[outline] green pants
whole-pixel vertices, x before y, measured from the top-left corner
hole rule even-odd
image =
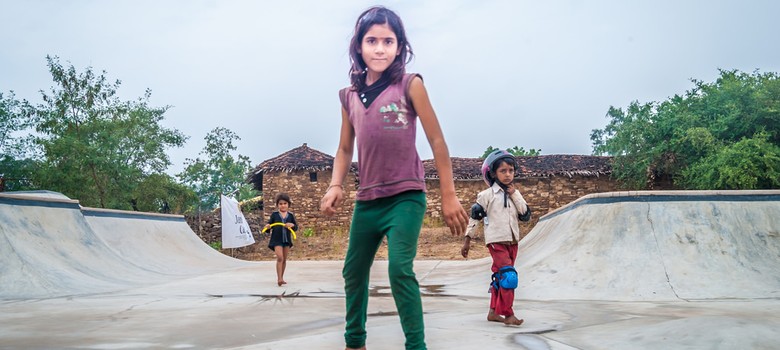
[[[424,191],[407,191],[394,196],[368,201],[356,201],[350,231],[349,244],[342,273],[345,281],[346,307],[346,326],[345,339],[347,347],[360,348],[366,344],[366,323],[369,292],[369,281],[370,269],[377,251],[384,237],[387,237],[390,286],[406,340],[406,349],[425,349],[423,313],[419,285],[413,270],[413,262],[416,255],[417,244],[427,204]]]

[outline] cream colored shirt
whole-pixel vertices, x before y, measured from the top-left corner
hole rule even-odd
[[[504,206],[504,190],[495,182],[491,187],[481,192],[477,196],[477,203],[483,207],[487,215],[484,219],[484,228],[485,244],[501,242],[518,242],[520,239],[520,232],[518,214],[525,214],[528,209],[527,204],[518,189],[515,189],[514,193],[508,197],[507,206]],[[465,236],[474,237],[474,232],[479,221],[470,217]]]

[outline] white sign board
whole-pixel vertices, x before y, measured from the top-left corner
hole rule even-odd
[[[255,242],[249,226],[235,199],[221,195],[222,237],[222,248],[237,248],[253,244]]]

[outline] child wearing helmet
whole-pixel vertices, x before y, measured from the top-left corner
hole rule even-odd
[[[483,221],[485,242],[493,261],[491,268],[493,273],[490,291],[490,308],[486,320],[519,326],[523,323],[522,319],[517,318],[513,310],[514,290],[517,286],[517,274],[514,268],[520,237],[519,221],[530,221],[531,211],[519,190],[514,186],[513,182],[517,166],[515,157],[506,151],[496,150],[485,159],[482,166],[483,178],[489,188],[477,194],[477,202],[472,206],[471,215],[467,228],[461,253],[463,257],[468,257],[472,237],[479,222]]]

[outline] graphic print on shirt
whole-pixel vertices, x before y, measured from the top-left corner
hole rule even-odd
[[[400,102],[397,103],[393,102],[386,106],[382,106],[378,109],[383,118],[383,122],[389,124],[384,126],[383,125],[383,129],[388,129],[392,130],[401,129],[408,129],[409,122],[406,116],[408,110],[399,108],[398,105],[404,106],[406,105],[404,97]]]

